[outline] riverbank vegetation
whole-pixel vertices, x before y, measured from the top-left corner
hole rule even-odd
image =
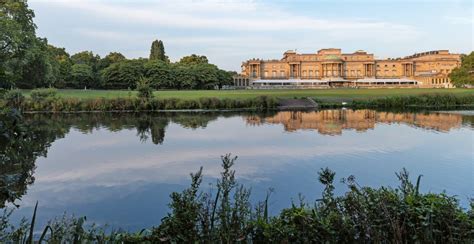
[[[6,209],[0,220],[0,241],[24,243],[36,240],[58,243],[96,242],[103,243],[131,242],[150,243],[233,243],[237,242],[258,243],[364,243],[368,242],[423,243],[471,243],[474,239],[474,204],[467,210],[461,208],[457,199],[444,193],[423,193],[419,191],[421,176],[417,178],[416,184],[413,184],[407,171],[403,170],[396,175],[400,181],[400,186],[396,188],[385,187],[375,188],[359,186],[353,175],[340,180],[348,186],[348,191],[339,197],[334,194],[335,173],[326,168],[318,172],[317,179],[325,187],[321,197],[316,202],[310,203],[301,198],[275,216],[270,216],[268,212],[271,190],[261,202],[254,204],[250,201],[251,190],[238,183],[233,168],[236,158],[226,155],[221,158],[223,170],[215,188],[207,191],[200,191],[203,168],[191,175],[191,186],[181,192],[175,192],[170,195],[169,212],[157,226],[134,233],[117,230],[107,230],[99,226],[86,224],[86,217],[75,218],[66,216],[52,220],[44,227],[35,226],[35,217],[37,212],[42,210],[35,207],[32,219],[28,221],[24,220],[19,226],[12,226],[8,220],[12,210]]]
[[[90,94],[89,91],[83,91],[57,90],[52,88],[27,91],[17,90],[4,90],[0,95],[0,107],[8,107],[17,108],[24,112],[65,112],[120,111],[124,112],[131,111],[192,110],[220,110],[239,109],[262,110],[277,109],[281,100],[289,98],[304,98],[309,97],[316,101],[321,108],[335,108],[339,107],[385,109],[431,109],[470,108],[474,107],[474,89],[452,89],[446,90],[430,89],[423,92],[418,90],[408,90],[407,93],[413,95],[400,95],[404,89],[382,90],[353,90],[349,89],[339,90],[295,90],[277,91],[273,90],[263,91],[258,90],[240,91],[165,91],[153,92],[148,78],[141,78],[138,86],[139,92],[125,91],[118,93],[99,92]]]

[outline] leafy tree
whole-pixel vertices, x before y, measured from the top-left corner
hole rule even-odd
[[[219,79],[218,70],[217,66],[210,64],[198,64],[200,65],[195,65],[192,67],[192,71],[195,75],[196,85],[192,88],[195,89],[213,89],[219,83]]]
[[[26,1],[8,0],[0,0],[0,62],[4,62],[9,58],[21,56],[22,52],[26,50],[31,43],[35,41],[36,37],[35,32],[36,26],[33,21],[34,13],[31,9],[29,9]]]
[[[101,70],[106,68],[112,64],[120,62],[126,60],[126,57],[122,54],[118,52],[112,52],[105,56],[104,58],[100,59],[98,65],[98,69]]]
[[[160,60],[153,60],[155,61],[150,61],[145,64],[145,71],[146,77],[150,77],[152,87],[156,89],[171,88],[175,88],[175,77],[174,73],[172,69],[173,65]]]
[[[138,78],[144,76],[144,66],[146,60],[142,59],[136,59],[134,60],[126,60],[121,62],[115,63],[106,68],[101,72],[102,80],[103,87],[109,89],[135,89]]]
[[[28,8],[26,1],[6,0],[0,0],[0,87],[8,88],[15,85],[15,80],[19,78],[16,70],[11,68],[11,62],[13,59],[17,60],[21,60],[25,54],[26,50],[36,41],[36,36],[35,32],[36,26],[33,21],[34,16],[34,12]]]
[[[57,70],[54,86],[58,88],[65,88],[67,83],[70,78],[70,75],[72,70],[72,66],[73,64],[69,54],[64,48],[59,48],[52,45],[48,45],[48,47],[49,53],[52,59],[51,62],[56,64],[53,65],[59,68],[58,72]]]
[[[20,88],[26,88],[49,87],[53,86],[56,82],[60,74],[60,65],[51,54],[46,39],[37,38],[33,45],[30,46],[25,53],[24,57],[20,60],[16,59],[14,66],[18,74],[18,78],[15,85]]]
[[[187,65],[200,64],[208,64],[208,60],[206,56],[202,55],[202,56],[194,54],[193,54],[189,56],[182,57],[179,62],[181,64]]]
[[[161,40],[156,40],[152,42],[149,58],[151,60],[160,60],[165,62],[169,62],[169,58],[165,55],[165,51],[163,43]]]
[[[232,85],[233,83],[233,76],[237,74],[236,73],[235,71],[227,71],[219,69],[218,72],[218,85],[219,89],[223,87],[221,86],[228,85]]]
[[[84,64],[88,65],[93,68],[95,68],[97,65],[100,59],[100,56],[98,55],[94,55],[93,52],[89,51],[82,51],[71,56],[71,59],[74,64]]]
[[[94,87],[94,74],[91,66],[90,66],[86,64],[74,64],[71,68],[71,83],[68,83],[67,86],[73,88],[78,88],[80,89],[86,87]]]
[[[197,86],[195,85],[197,84],[195,75],[192,70],[192,67],[191,67],[187,65],[182,65],[176,64],[174,67],[174,72],[175,80],[177,81],[174,88],[179,89],[192,89]]]
[[[455,86],[460,87],[464,86],[465,85],[474,85],[474,52],[472,52],[468,55],[463,55],[462,57],[462,61],[461,66],[454,69],[453,70],[449,75],[452,82]]]

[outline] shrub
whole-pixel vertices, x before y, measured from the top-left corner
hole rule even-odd
[[[44,99],[52,98],[56,98],[57,96],[57,89],[52,88],[48,88],[44,89],[44,88],[42,89],[35,89],[31,91],[30,96],[32,100],[36,102],[46,100]]]
[[[136,86],[137,87],[136,89],[138,92],[138,97],[142,99],[151,99],[153,96],[153,88],[151,87],[151,83],[149,78],[141,77],[137,83]]]
[[[9,91],[3,88],[0,88],[0,99],[3,99],[5,94]]]
[[[5,96],[3,96],[7,106],[15,108],[21,108],[25,100],[25,98],[21,91],[17,89],[12,89],[14,90],[10,90],[3,95]]]

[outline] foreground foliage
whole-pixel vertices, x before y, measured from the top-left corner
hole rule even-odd
[[[268,216],[268,203],[270,192],[265,200],[255,205],[249,201],[251,191],[236,182],[235,171],[231,169],[237,158],[226,155],[222,157],[223,170],[215,191],[203,192],[199,190],[202,180],[202,168],[191,176],[191,186],[180,193],[176,192],[171,194],[170,212],[157,227],[135,233],[120,231],[107,231],[101,227],[85,225],[85,218],[65,217],[50,221],[37,238],[52,243],[93,242],[106,243],[129,242],[152,243],[229,243],[240,242],[263,243],[396,243],[471,243],[474,239],[474,220],[473,203],[467,213],[461,208],[457,199],[444,193],[419,193],[420,175],[415,185],[410,181],[408,172],[404,170],[396,174],[401,183],[397,189],[382,187],[377,189],[369,187],[360,187],[353,176],[341,180],[348,186],[348,190],[343,196],[334,196],[334,188],[335,173],[326,168],[319,171],[319,180],[325,187],[321,198],[314,203],[308,203],[303,200],[282,211],[278,216]],[[7,220],[10,212],[6,211],[0,221],[0,241],[26,242],[32,239],[36,209],[30,222],[25,220],[17,227],[10,225]]]

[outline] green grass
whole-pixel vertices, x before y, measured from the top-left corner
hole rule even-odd
[[[331,101],[362,99],[407,95],[434,94],[474,95],[474,89],[416,89],[329,89],[325,90],[317,89],[293,90],[219,90],[171,90],[155,91],[154,96],[160,98],[168,98],[195,99],[203,97],[230,98],[254,98],[260,96],[268,96],[280,98],[307,97],[311,97]],[[111,98],[136,96],[136,91],[116,90],[80,90],[67,89],[63,90],[59,90],[59,96],[66,98],[79,98],[83,99],[106,98]],[[24,90],[25,95],[29,96],[31,90]]]

